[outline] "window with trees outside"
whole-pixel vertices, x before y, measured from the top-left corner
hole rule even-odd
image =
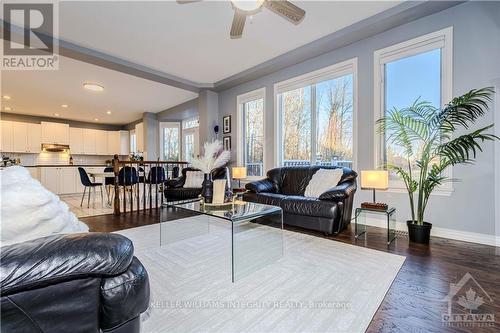
[[[180,122],[160,122],[160,138],[161,156],[163,160],[172,161],[178,161],[180,157]]]
[[[451,100],[451,29],[446,29],[375,52],[375,75],[378,86],[375,91],[380,91],[375,101],[376,109],[375,119],[379,119],[391,109],[399,109],[409,107],[418,99],[419,102],[428,102],[438,109],[444,104]],[[392,144],[384,138],[380,138],[376,164],[383,167],[389,165],[407,167],[406,159],[401,147]],[[395,173],[390,173],[391,187],[397,188],[404,186]],[[419,151],[423,145],[417,140],[413,142],[413,151]],[[415,170],[417,161],[412,161]]]
[[[278,156],[279,164],[283,166],[312,165],[353,167],[355,148],[355,85],[356,75],[356,59],[352,59],[276,85],[278,114],[279,133],[278,138],[279,147]]]
[[[265,87],[237,97],[238,111],[238,164],[247,167],[247,178],[258,178],[263,176],[265,171],[264,166],[264,119],[265,97]]]

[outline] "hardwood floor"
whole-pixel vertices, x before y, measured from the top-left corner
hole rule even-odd
[[[321,234],[298,228],[286,227],[286,229],[309,234],[355,245],[406,256],[406,260],[366,332],[500,332],[500,248],[434,237],[430,246],[411,243],[402,235],[387,247],[385,228],[367,227],[367,236],[356,240],[350,227],[339,235],[327,237]],[[447,311],[447,303],[444,299],[450,291],[450,284],[459,282],[468,272],[483,289],[482,294],[479,287],[472,286],[485,303],[480,306],[480,312],[494,315],[495,325],[488,324],[478,328],[477,322],[465,327],[448,327],[443,324],[442,317]],[[153,210],[145,213],[127,213],[119,216],[107,215],[81,218],[89,227],[91,231],[109,232],[157,223],[159,219],[159,211]],[[463,308],[454,304],[453,313],[463,313]],[[470,279],[464,289],[468,289],[474,281]]]

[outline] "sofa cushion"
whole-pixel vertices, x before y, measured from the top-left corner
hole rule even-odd
[[[342,169],[320,169],[315,173],[314,173],[307,186],[304,195],[307,197],[319,198],[323,193],[332,188],[336,186],[339,182],[343,174]]]
[[[286,196],[281,194],[267,193],[266,192],[256,193],[248,192],[243,195],[243,200],[248,201],[264,204],[276,206],[280,207],[280,201],[287,197]]]
[[[302,215],[319,217],[330,218],[335,219],[338,213],[338,206],[336,202],[321,200],[315,198],[300,196],[287,196],[280,201],[280,206],[285,213],[289,213],[298,215]]]

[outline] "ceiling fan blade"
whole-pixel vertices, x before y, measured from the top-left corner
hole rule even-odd
[[[240,11],[236,10],[235,10],[230,33],[230,38],[233,39],[240,38],[242,35],[245,22],[246,18],[246,14]]]
[[[197,2],[203,1],[201,0],[177,0],[175,1],[179,4],[187,4]]]
[[[297,6],[288,1],[284,0],[267,0],[264,2],[264,6],[279,15],[287,19],[293,23],[297,24],[301,22],[305,15],[305,11]]]

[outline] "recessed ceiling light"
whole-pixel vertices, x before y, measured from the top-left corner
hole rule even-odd
[[[4,110],[7,111],[12,111],[13,109],[9,107],[4,107]]]
[[[62,104],[61,107],[64,108],[68,108],[68,105],[66,104]]]
[[[106,113],[109,115],[112,113],[109,109]]]
[[[9,100],[12,98],[10,96],[6,95],[2,96],[4,98],[2,99]]]
[[[54,116],[59,117],[61,115],[58,113],[54,113]]]
[[[84,88],[85,88],[92,91],[101,92],[104,90],[104,87],[100,85],[95,83],[90,83],[88,82],[83,84]]]
[[[94,121],[99,121],[99,119],[98,118],[94,118]]]

